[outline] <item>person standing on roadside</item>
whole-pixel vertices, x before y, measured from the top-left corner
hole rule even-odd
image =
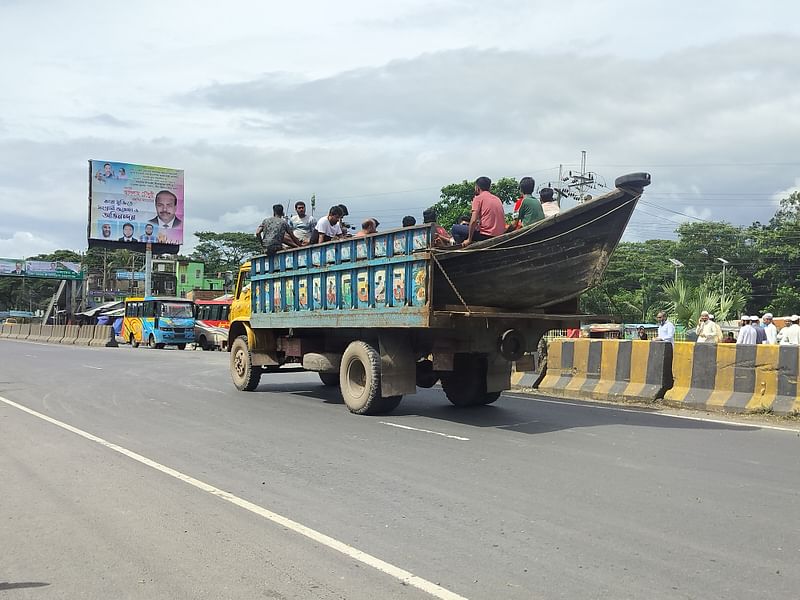
[[[661,341],[668,342],[674,345],[674,340],[675,328],[673,323],[669,321],[664,311],[660,311],[657,315],[656,319],[659,325],[658,330],[658,336],[652,341]]]
[[[785,327],[780,331],[779,335],[780,345],[800,345],[800,316],[793,314],[790,318],[791,325]]]
[[[763,328],[766,336],[766,344],[778,344],[777,333],[777,329],[773,322],[773,317],[772,313],[767,312],[762,316],[762,320],[764,324]]]
[[[758,314],[751,317],[751,323],[756,332],[756,344],[762,344],[767,343],[767,338],[765,330],[760,326]]]
[[[697,339],[697,343],[716,343],[720,340],[717,339],[717,333],[715,324],[709,320],[709,313],[706,311],[702,311],[696,329]]]
[[[468,236],[461,246],[466,247],[472,243],[490,239],[503,234],[506,228],[505,221],[505,215],[501,200],[490,192],[491,186],[491,180],[487,177],[479,177],[475,183],[474,197],[472,203],[472,209]]]
[[[723,333],[720,325],[716,322],[714,314],[709,314],[709,319],[713,324],[715,328],[716,334],[716,339],[718,343],[723,341]]]
[[[755,345],[757,342],[757,335],[755,327],[752,324],[752,318],[745,315],[742,319],[744,324],[741,328],[737,336],[736,345]]]

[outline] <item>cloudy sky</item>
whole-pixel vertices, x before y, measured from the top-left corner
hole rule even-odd
[[[318,211],[340,201],[348,205],[353,221],[375,215],[386,228],[436,202],[442,185],[484,175],[492,177],[532,175],[539,183],[556,182],[560,163],[567,170],[578,168],[582,149],[588,152],[588,167],[609,187],[620,173],[646,170],[654,179],[626,234],[628,240],[670,236],[676,224],[691,218],[722,219],[738,224],[769,220],[777,200],[800,184],[800,63],[800,4],[788,0],[646,3],[624,0],[547,2],[536,0],[408,0],[386,3],[363,0],[272,2],[137,2],[133,3],[0,0],[0,256],[19,257],[63,248],[86,249],[87,158],[182,168],[186,179],[186,224],[188,231],[252,231],[274,204],[317,196]]]

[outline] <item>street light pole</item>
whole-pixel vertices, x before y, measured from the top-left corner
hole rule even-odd
[[[685,266],[684,265],[681,261],[671,258],[667,260],[669,260],[671,264],[675,267],[675,284],[677,287],[678,279],[678,269]]]
[[[722,274],[722,298],[724,301],[725,295],[725,282],[726,268],[729,261],[723,258],[718,258],[715,259],[722,263],[723,267]]]

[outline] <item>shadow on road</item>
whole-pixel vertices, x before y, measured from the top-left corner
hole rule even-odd
[[[42,582],[0,582],[0,591],[16,589],[30,588],[50,586],[50,583]]]
[[[393,418],[415,416],[457,423],[468,426],[497,428],[528,434],[536,434],[567,429],[613,425],[699,430],[756,431],[759,424],[744,425],[675,418],[659,412],[658,408],[637,407],[626,405],[619,406],[573,401],[561,401],[535,397],[503,396],[493,405],[464,408],[452,406],[440,388],[418,389],[417,394],[405,396],[399,406],[388,416]],[[302,396],[329,404],[342,405],[343,401],[337,388],[323,386],[317,381],[306,382],[262,383],[257,391]]]

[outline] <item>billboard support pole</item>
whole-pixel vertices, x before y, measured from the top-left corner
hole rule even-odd
[[[153,295],[151,294],[152,286],[151,287],[152,280],[152,245],[149,241],[146,245],[145,260],[145,271],[144,294],[145,297]]]

